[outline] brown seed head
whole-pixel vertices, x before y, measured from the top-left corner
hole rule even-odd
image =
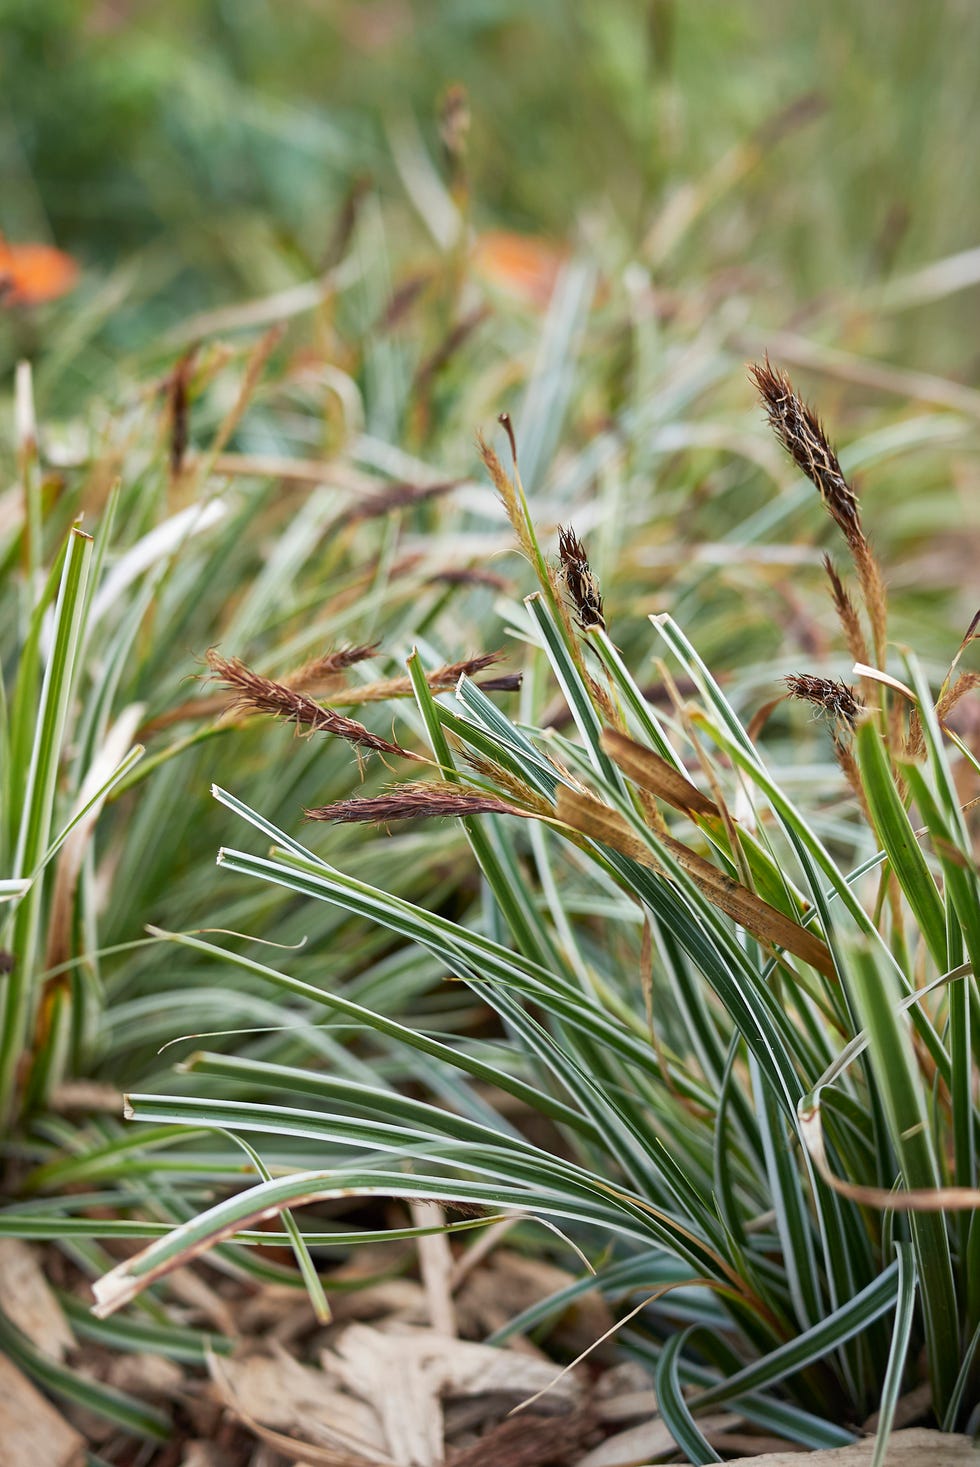
[[[749,374],[761,396],[771,425],[777,437],[798,467],[816,486],[825,505],[851,546],[864,539],[856,495],[844,476],[836,455],[817,416],[795,392],[787,375],[772,367],[767,356],[765,363],[752,365]]]
[[[196,359],[198,348],[195,344],[178,361],[171,375],[169,385],[170,409],[170,472],[173,479],[179,478],[183,469],[189,438],[189,385]]]
[[[255,672],[236,658],[224,659],[213,647],[206,654],[207,663],[215,679],[226,687],[229,693],[229,712],[246,715],[262,713],[281,718],[305,730],[333,734],[358,748],[377,752],[398,754],[414,760],[421,757],[371,732],[364,725],[316,702],[313,698]]]
[[[455,783],[405,783],[372,798],[354,798],[307,810],[306,815],[310,820],[346,823],[386,823],[397,820],[439,817],[459,817],[486,813],[526,815],[524,811],[499,798],[468,790]]]
[[[823,558],[823,566],[829,581],[835,610],[846,639],[847,645],[855,661],[867,663],[870,659],[867,643],[857,609],[830,557],[826,555]]]
[[[841,680],[830,679],[810,674],[796,674],[784,678],[791,696],[808,702],[824,710],[849,727],[853,727],[863,708],[855,693],[855,689]]]
[[[478,686],[484,691],[508,692],[519,691],[522,685],[523,673],[517,672],[478,680]]]
[[[428,584],[463,585],[481,586],[502,591],[508,589],[509,583],[505,577],[496,572],[479,567],[472,566],[461,568],[447,568],[437,571],[428,577]]]
[[[371,645],[363,644],[338,648],[309,661],[288,674],[283,680],[284,684],[293,688],[301,688],[308,685],[336,677],[355,664],[375,656],[380,645],[376,643]]]
[[[440,132],[443,144],[450,158],[461,158],[465,153],[467,137],[471,121],[469,103],[466,90],[459,82],[448,86],[442,100],[440,123]]]
[[[499,661],[505,654],[501,652],[481,654],[431,670],[425,674],[428,685],[433,691],[448,691],[455,688],[461,677],[475,678],[477,674]],[[413,689],[412,679],[405,675],[365,685],[350,690],[350,697],[336,695],[330,701],[359,703],[385,701],[391,698],[411,696]],[[479,686],[485,689],[510,690],[520,686],[521,674],[504,674],[479,681]]]
[[[595,625],[605,630],[603,602],[598,582],[590,567],[585,548],[572,527],[558,526],[559,556],[566,589],[576,614],[579,624],[584,631]]]
[[[498,414],[498,422],[507,435],[511,450],[512,460],[516,469],[517,461],[517,449],[515,433],[510,415],[505,411]]]

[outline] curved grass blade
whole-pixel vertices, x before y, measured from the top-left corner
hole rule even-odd
[[[89,1308],[73,1295],[59,1291],[58,1299],[77,1336],[107,1347],[129,1353],[152,1353],[186,1364],[200,1366],[206,1365],[209,1352],[221,1355],[232,1355],[236,1341],[221,1334],[148,1321],[117,1317],[109,1321],[97,1321]]]
[[[698,1428],[682,1393],[678,1371],[678,1360],[689,1338],[696,1331],[694,1327],[669,1337],[661,1353],[655,1380],[658,1408],[678,1447],[696,1467],[703,1467],[706,1463],[722,1461],[721,1457],[708,1443]]]
[[[286,1208],[281,1215],[281,1220],[289,1237],[294,1256],[306,1289],[317,1322],[322,1325],[330,1323],[332,1316],[330,1306],[308,1247],[290,1210]],[[271,1175],[258,1153],[245,1139],[230,1129],[224,1133],[243,1150],[264,1181],[272,1181]]]
[[[820,1360],[866,1328],[894,1305],[897,1296],[898,1266],[897,1260],[859,1293],[815,1325],[762,1358],[733,1373],[726,1379],[700,1393],[691,1404],[697,1407],[730,1401],[747,1392],[770,1386]]]
[[[899,795],[877,724],[872,718],[867,718],[856,728],[855,747],[862,781],[879,841],[908,901],[933,960],[941,971],[949,966],[945,915],[940,897],[921,851],[903,801]]]

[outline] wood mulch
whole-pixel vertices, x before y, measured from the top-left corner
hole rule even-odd
[[[0,1356],[0,1464],[4,1467],[82,1467],[88,1453],[114,1467],[518,1467],[624,1467],[680,1459],[656,1410],[656,1398],[643,1368],[618,1359],[611,1339],[568,1372],[527,1337],[497,1349],[481,1342],[534,1301],[574,1281],[571,1273],[508,1247],[503,1228],[484,1247],[457,1254],[446,1236],[360,1249],[324,1279],[334,1316],[327,1326],[317,1324],[304,1294],[281,1284],[254,1285],[220,1272],[207,1259],[170,1277],[165,1287],[172,1321],[233,1339],[234,1350],[197,1367],[157,1354],[124,1354],[76,1337],[51,1284],[65,1282],[64,1256],[53,1249],[0,1239],[0,1309],[42,1355],[164,1412],[172,1427],[164,1444],[139,1440],[84,1408],[41,1390],[11,1361]],[[793,1444],[756,1435],[736,1412],[720,1411],[697,1421],[708,1441],[726,1458],[751,1457],[755,1467],[783,1467]],[[572,1360],[612,1328],[613,1320],[602,1299],[587,1294],[575,1302],[547,1336],[556,1358]],[[969,1439],[903,1429],[888,1446],[887,1467],[965,1467]],[[867,1467],[871,1437],[841,1452],[812,1454],[813,1467]],[[88,1304],[88,1286],[79,1274],[70,1289]],[[907,1420],[929,1407],[921,1400],[907,1402]]]

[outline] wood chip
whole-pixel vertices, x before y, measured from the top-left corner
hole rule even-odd
[[[147,1353],[115,1356],[110,1363],[106,1377],[109,1384],[127,1393],[148,1401],[165,1401],[179,1396],[185,1388],[185,1373],[176,1361],[158,1354]]]
[[[325,1353],[324,1366],[363,1400],[370,1403],[382,1430],[386,1447],[397,1467],[437,1467],[443,1456],[443,1421],[436,1380],[425,1372],[423,1357],[415,1347],[416,1341],[411,1337],[389,1336],[365,1326],[355,1325],[346,1330],[337,1344],[336,1353]]]
[[[919,1427],[892,1433],[885,1456],[886,1467],[973,1467],[977,1460],[976,1448],[971,1438],[965,1435],[943,1433]],[[875,1448],[875,1438],[869,1438],[846,1447],[812,1452],[807,1457],[807,1467],[868,1467]],[[800,1455],[792,1450],[740,1458],[728,1462],[727,1467],[800,1467]],[[576,1467],[598,1467],[586,1459]]]
[[[83,1437],[66,1423],[57,1411],[17,1369],[8,1358],[0,1353],[0,1441],[3,1461],[33,1467],[82,1467],[86,1446]]]
[[[456,1311],[463,1335],[485,1336],[506,1323],[526,1307],[559,1291],[576,1281],[576,1275],[545,1260],[520,1254],[510,1249],[500,1248],[466,1279],[456,1294]],[[575,1357],[607,1332],[614,1322],[613,1314],[597,1289],[580,1296],[568,1304],[554,1320],[547,1342],[559,1344],[562,1353]],[[601,1361],[615,1356],[615,1344],[600,1346],[593,1359]]]
[[[183,1457],[180,1462],[180,1467],[226,1467],[228,1460],[227,1456],[219,1447],[203,1441],[194,1440],[186,1444]]]
[[[570,1460],[573,1453],[595,1435],[595,1420],[587,1411],[580,1411],[563,1417],[523,1415],[506,1419],[470,1446],[450,1453],[447,1459],[447,1467],[536,1467],[541,1464]]]
[[[323,1444],[362,1461],[378,1463],[388,1461],[384,1436],[375,1411],[370,1406],[339,1389],[323,1372],[299,1363],[278,1349],[275,1353],[257,1353],[240,1360],[212,1360],[212,1379],[221,1397],[236,1414],[274,1430],[285,1431],[310,1443]]]
[[[611,1423],[648,1418],[654,1414],[657,1408],[657,1400],[653,1391],[649,1388],[641,1390],[628,1392],[621,1395],[597,1401],[597,1407],[600,1418]]]
[[[189,1306],[222,1334],[233,1336],[237,1333],[231,1308],[198,1273],[188,1266],[174,1271],[168,1276],[168,1286],[175,1296],[184,1304]]]
[[[74,1080],[60,1083],[51,1095],[50,1108],[58,1113],[95,1112],[119,1116],[123,1113],[124,1093],[112,1085],[85,1080]]]
[[[932,1392],[930,1384],[926,1381],[913,1387],[910,1391],[899,1397],[895,1405],[892,1425],[895,1432],[914,1425],[926,1418],[932,1404]],[[862,1425],[861,1431],[872,1435],[877,1431],[879,1423],[879,1414],[876,1410]]]
[[[5,1314],[43,1354],[58,1362],[63,1361],[67,1352],[75,1346],[74,1336],[57,1300],[44,1275],[38,1253],[20,1239],[8,1238],[0,1240],[0,1306]]]
[[[663,1421],[657,1418],[633,1427],[608,1439],[578,1461],[575,1467],[640,1467],[657,1459],[674,1455],[677,1451],[676,1442]],[[716,1431],[739,1422],[741,1418],[729,1412],[698,1418],[697,1424],[702,1433]]]
[[[424,1325],[428,1320],[424,1289],[413,1279],[392,1278],[381,1280],[374,1286],[345,1293],[338,1293],[330,1299],[335,1323],[383,1319],[389,1323],[397,1321],[408,1324]]]
[[[541,1390],[549,1389],[537,1407],[537,1415],[567,1412],[580,1401],[580,1385],[573,1372],[558,1378],[557,1366],[512,1351],[437,1335],[433,1330],[408,1333],[386,1332],[355,1324],[344,1331],[332,1350],[323,1353],[324,1372],[373,1408],[384,1432],[386,1447],[397,1467],[440,1467],[447,1457],[444,1398],[482,1398],[485,1406],[482,1420],[498,1424],[501,1410],[514,1407]],[[483,1422],[470,1416],[471,1427]]]
[[[334,1351],[324,1353],[325,1369],[332,1365],[349,1386],[368,1399],[378,1373],[375,1363],[384,1356],[395,1367],[412,1357],[420,1361],[429,1382],[439,1394],[456,1396],[502,1394],[509,1395],[515,1404],[552,1385],[560,1371],[551,1361],[538,1361],[511,1350],[439,1336],[431,1330],[408,1333],[385,1332],[357,1324],[345,1330]],[[549,1392],[553,1411],[567,1410],[580,1396],[579,1379],[571,1372],[562,1376]],[[538,1409],[548,1411],[545,1397]]]
[[[442,1335],[457,1336],[456,1320],[451,1291],[454,1262],[449,1239],[444,1233],[434,1233],[417,1239],[420,1272],[425,1291],[430,1321],[434,1330]],[[431,1201],[420,1200],[411,1202],[412,1224],[420,1228],[441,1227],[445,1221],[445,1213],[440,1205]]]

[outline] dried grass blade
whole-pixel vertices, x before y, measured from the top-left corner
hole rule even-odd
[[[602,736],[601,745],[619,767],[634,783],[676,809],[686,813],[720,817],[721,812],[717,804],[698,790],[696,786],[656,753],[615,730],[605,730]]]
[[[659,834],[658,838],[694,881],[703,894],[724,914],[762,940],[790,952],[830,979],[836,979],[836,970],[829,950],[823,941],[672,837]],[[654,853],[636,836],[623,816],[594,797],[561,787],[558,792],[556,812],[558,819],[591,839],[597,840],[653,869],[658,869]]]

